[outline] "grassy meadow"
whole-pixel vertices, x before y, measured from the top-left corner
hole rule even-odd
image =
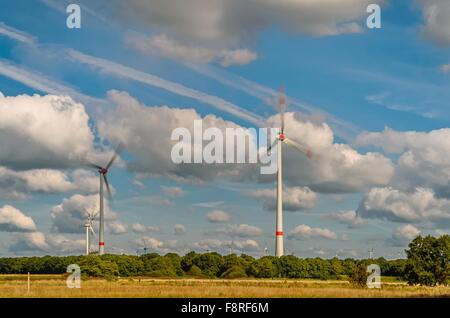
[[[113,281],[109,281],[101,279],[82,279],[81,289],[71,289],[67,288],[64,275],[32,275],[30,292],[27,291],[27,275],[0,275],[0,297],[32,297],[36,298],[45,297],[55,298],[62,297],[152,297],[170,297],[193,298],[213,297],[240,298],[248,297],[255,298],[286,297],[290,298],[301,297],[326,297],[341,298],[364,297],[450,297],[450,287],[435,287],[409,286],[404,282],[394,280],[384,281],[381,289],[369,289],[352,287],[347,281],[333,280],[287,280],[265,279],[244,279],[234,280],[212,279],[186,279],[136,278],[123,278]]]

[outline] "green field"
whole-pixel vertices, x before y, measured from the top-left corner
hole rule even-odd
[[[450,297],[450,287],[435,287],[409,286],[405,283],[391,279],[384,282],[381,289],[354,288],[347,281],[333,280],[286,280],[264,279],[243,279],[235,280],[213,279],[192,279],[182,278],[178,279],[132,278],[123,278],[112,281],[100,279],[82,279],[80,290],[67,288],[64,275],[31,275],[30,291],[27,290],[27,275],[0,275],[0,297],[52,297],[175,297],[190,298],[213,297],[269,297],[354,297]]]

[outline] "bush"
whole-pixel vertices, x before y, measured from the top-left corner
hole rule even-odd
[[[360,264],[356,266],[354,271],[353,271],[349,277],[349,281],[353,286],[363,288],[363,287],[367,287],[367,278],[371,274],[367,272],[367,267],[365,264],[361,263]]]
[[[204,276],[201,269],[197,266],[196,265],[192,265],[188,272],[186,273],[190,276],[199,277],[204,277]]]
[[[247,275],[244,269],[241,267],[237,265],[231,267],[227,270],[221,275],[221,278],[234,279],[239,278],[243,278],[247,277]]]

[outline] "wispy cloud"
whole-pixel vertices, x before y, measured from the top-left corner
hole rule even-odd
[[[210,105],[219,110],[230,114],[259,126],[263,125],[264,119],[260,116],[219,97],[207,94],[207,93],[190,88],[178,83],[167,80],[149,73],[143,72],[127,66],[101,58],[85,54],[71,49],[67,51],[69,56],[74,60],[92,66],[110,74],[130,79],[165,90],[178,95],[194,99],[206,104]]]
[[[209,65],[185,64],[186,66],[202,75],[209,77],[226,86],[243,92],[258,99],[268,105],[278,96],[278,91],[242,77]],[[339,137],[345,140],[351,140],[360,130],[360,128],[353,124],[336,117],[333,115],[317,107],[308,104],[289,96],[289,106],[303,113],[319,115],[327,120]]]
[[[0,34],[8,37],[19,42],[24,43],[31,45],[36,43],[37,39],[33,36],[25,32],[16,29],[10,26],[9,26],[2,22],[0,22]]]
[[[4,76],[32,88],[48,94],[61,95],[67,95],[77,100],[85,103],[88,105],[100,105],[107,104],[105,100],[89,96],[81,93],[75,89],[67,85],[54,80],[41,73],[27,69],[25,67],[16,65],[5,59],[0,59],[0,75]]]

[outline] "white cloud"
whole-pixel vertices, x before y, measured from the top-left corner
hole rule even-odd
[[[199,249],[203,251],[209,250],[210,251],[217,251],[219,252],[224,251],[228,251],[229,248],[231,248],[246,252],[256,251],[259,250],[259,244],[254,240],[248,239],[250,240],[231,240],[233,241],[228,240],[208,239],[204,239],[193,244],[193,249]]]
[[[138,233],[140,234],[150,232],[159,232],[162,230],[158,227],[152,226],[146,226],[139,223],[135,223],[133,224],[132,224],[131,228],[134,233]]]
[[[125,4],[120,1],[108,2],[107,8],[114,12],[116,18],[118,11],[123,20],[135,24],[144,24],[154,29],[162,30],[180,38],[185,38],[190,41],[205,43],[213,46],[222,45],[229,45],[244,41],[250,41],[263,30],[269,27],[281,28],[289,32],[320,36],[335,35],[339,34],[361,32],[360,20],[367,15],[366,9],[371,0],[324,0],[320,1],[302,0],[248,0],[244,1],[234,0],[197,0],[186,2],[182,0],[177,0],[169,2],[162,0],[154,0],[148,1],[130,0]],[[381,4],[386,1],[377,1]]]
[[[161,186],[162,191],[164,195],[171,197],[181,197],[185,195],[185,194],[184,190],[180,187],[175,187]]]
[[[216,230],[216,233],[221,234],[223,234],[234,237],[234,236],[241,237],[248,237],[261,236],[263,232],[261,229],[255,226],[250,225],[246,224],[232,224],[234,225],[229,225],[224,228],[220,228]]]
[[[312,191],[306,187],[287,187],[283,189],[283,209],[289,211],[296,211],[311,208],[315,206],[317,199],[317,194]],[[265,209],[271,211],[276,211],[276,202],[277,198],[275,189],[259,189],[253,191],[248,195],[262,201]]]
[[[82,101],[94,109],[98,109],[99,106],[105,106],[106,102],[102,99],[93,97],[80,93],[80,92],[64,83],[59,82],[35,71],[26,68],[22,65],[16,65],[5,59],[0,59],[0,74],[13,80],[39,91],[54,95],[60,95],[69,96],[78,101]]]
[[[359,216],[357,212],[353,210],[349,210],[351,211],[336,212],[329,215],[328,216],[332,219],[336,220],[342,223],[347,224],[349,228],[355,228],[360,226],[364,224],[364,220]]]
[[[450,21],[448,18],[450,15],[450,2],[446,0],[415,0],[421,7],[423,11],[424,20],[424,24],[422,28],[422,32],[424,37],[441,47],[450,47]]]
[[[51,169],[36,169],[21,171],[16,171],[0,166],[0,197],[12,199],[22,199],[27,197],[29,193],[37,192],[48,193],[57,193],[71,191],[77,191],[86,193],[90,193],[98,191],[98,178],[93,172],[84,170],[76,170],[69,173]]]
[[[135,240],[135,243],[142,249],[146,248],[148,253],[149,252],[154,252],[165,253],[172,252],[176,251],[176,250],[178,243],[176,240],[162,241],[158,239],[152,237],[146,236],[144,236],[139,239]]]
[[[231,216],[227,213],[223,211],[219,210],[215,210],[210,212],[207,214],[207,220],[212,223],[216,223],[227,222],[231,219]]]
[[[177,235],[184,235],[186,231],[185,226],[182,224],[175,224],[174,227],[174,234]]]
[[[230,50],[226,49],[216,49],[189,44],[185,44],[178,41],[163,34],[156,35],[149,37],[142,35],[131,34],[125,37],[126,44],[139,51],[146,54],[152,54],[183,61],[203,64],[210,63],[214,61],[225,67],[236,65],[242,65],[247,64],[253,61],[257,58],[257,54],[247,49],[234,49]]]
[[[288,236],[289,238],[300,239],[308,239],[321,238],[334,240],[338,238],[337,237],[336,233],[328,229],[317,228],[313,228],[307,225],[303,224],[296,226],[294,229],[289,232]]]
[[[146,226],[143,225],[139,223],[133,223],[131,227],[133,232],[136,233],[145,233],[147,230]]]
[[[89,118],[83,105],[66,96],[48,95],[44,96],[34,95],[20,95],[13,97],[5,97],[0,92],[0,129],[2,133],[0,137],[0,160],[3,166],[19,169],[52,168],[79,166],[83,163],[86,157],[98,156],[93,146],[94,135],[89,126]]]
[[[0,22],[0,34],[8,37],[19,42],[25,43],[26,44],[31,45],[35,44],[36,40],[37,39],[33,36],[22,31],[16,29],[10,26],[9,26],[2,22]]]
[[[151,107],[143,105],[126,93],[112,91],[109,93],[110,99],[118,106],[112,111],[104,114],[104,119],[98,122],[99,134],[116,143],[122,143],[127,145],[127,151],[133,154],[134,161],[128,163],[128,170],[150,176],[154,175],[170,177],[187,181],[198,180],[202,181],[214,179],[218,174],[222,177],[238,175],[236,170],[244,167],[237,165],[174,164],[171,158],[172,147],[176,142],[169,140],[174,128],[184,127],[193,132],[194,120],[203,120],[203,127],[217,127],[223,131],[227,128],[236,128],[240,126],[212,115],[208,115],[203,118],[193,109],[170,108],[166,106],[156,107]],[[163,138],[154,138],[154,136],[167,136]],[[202,150],[194,148],[194,152]]]
[[[298,185],[299,181],[315,192],[332,193],[358,192],[374,185],[385,185],[389,183],[394,171],[391,160],[376,152],[359,153],[348,145],[334,142],[334,133],[326,123],[314,121],[314,119],[295,113],[287,112],[285,116],[285,132],[287,137],[303,145],[313,153],[312,160],[288,146],[284,146],[284,159],[283,163],[284,177],[284,182],[290,186]],[[269,117],[268,123],[272,126],[279,126],[279,115]]]
[[[119,235],[126,234],[128,231],[127,227],[125,224],[115,221],[117,222],[114,222],[107,224],[107,226],[111,234],[115,235]]]
[[[141,82],[151,86],[166,90],[170,92],[181,96],[190,98],[209,105],[219,110],[230,114],[254,124],[259,125],[262,123],[262,117],[234,104],[216,96],[210,95],[204,92],[189,88],[181,84],[163,79],[152,74],[146,73],[123,65],[100,58],[90,56],[74,50],[69,50],[68,53],[70,58],[76,61],[93,66],[107,73]]]
[[[80,253],[80,254],[85,252],[85,239],[78,239],[68,238],[60,234],[49,235],[47,240],[49,245],[55,250],[57,254],[64,254],[69,253],[71,254]]]
[[[396,222],[410,222],[419,223],[429,221],[434,222],[443,226],[450,226],[450,200],[446,199],[436,198],[434,193],[431,189],[419,188],[412,192],[405,192],[389,187],[383,188],[373,188],[367,193],[359,205],[358,211],[364,218],[378,218],[385,219]]]
[[[33,232],[29,233],[22,233],[16,236],[12,243],[9,247],[9,251],[17,253],[24,252],[32,252],[39,251],[43,252],[48,250],[50,246],[46,240],[45,235],[41,232]]]
[[[91,195],[85,196],[77,194],[63,200],[61,204],[55,206],[51,209],[52,229],[53,231],[61,233],[79,233],[83,231],[83,227],[87,218],[87,213],[95,213],[99,211],[99,195]],[[104,205],[105,217],[105,221],[111,221],[116,219],[116,214],[109,206],[108,202],[105,197]]]
[[[450,197],[450,187],[448,181],[450,177],[450,162],[446,159],[449,152],[450,154],[450,129],[446,128],[424,132],[409,131],[401,132],[386,128],[381,132],[364,133],[357,137],[356,144],[361,146],[374,145],[381,148],[388,153],[400,154],[397,164],[392,182],[393,186],[402,190],[412,192],[417,187],[428,187],[433,189],[438,197]]]
[[[13,232],[33,232],[37,230],[36,226],[32,218],[26,215],[22,212],[14,207],[9,205],[4,205],[0,210],[0,231]]]
[[[416,237],[420,235],[421,231],[414,226],[410,224],[404,224],[406,225],[399,226],[395,231],[392,236],[392,237],[389,241],[392,245],[397,246],[405,246]]]
[[[259,165],[241,164],[228,165],[186,164],[178,165],[173,163],[170,157],[171,150],[175,142],[168,140],[174,128],[184,127],[193,132],[193,121],[202,119],[204,129],[215,126],[221,130],[228,128],[243,128],[233,123],[209,114],[202,118],[194,109],[169,108],[165,106],[153,107],[143,105],[126,93],[113,91],[108,94],[117,107],[105,115],[98,124],[100,135],[116,143],[122,142],[127,145],[127,150],[133,154],[133,161],[128,164],[128,169],[146,176],[164,176],[189,182],[202,181],[210,181],[217,178],[242,181],[246,180],[265,182],[273,182],[276,175],[260,175]],[[305,145],[319,155],[310,160],[289,147],[285,147],[284,168],[284,180],[288,186],[308,186],[312,191],[329,193],[344,192],[358,192],[370,187],[388,184],[393,174],[393,168],[390,160],[378,153],[370,152],[362,155],[346,144],[333,143],[333,133],[327,124],[316,122],[297,113],[286,113],[286,132],[289,137]],[[278,116],[273,116],[268,121],[268,126],[278,126]],[[167,141],[153,136],[168,136]],[[194,152],[202,149],[194,148]],[[256,141],[252,140],[254,146]]]

